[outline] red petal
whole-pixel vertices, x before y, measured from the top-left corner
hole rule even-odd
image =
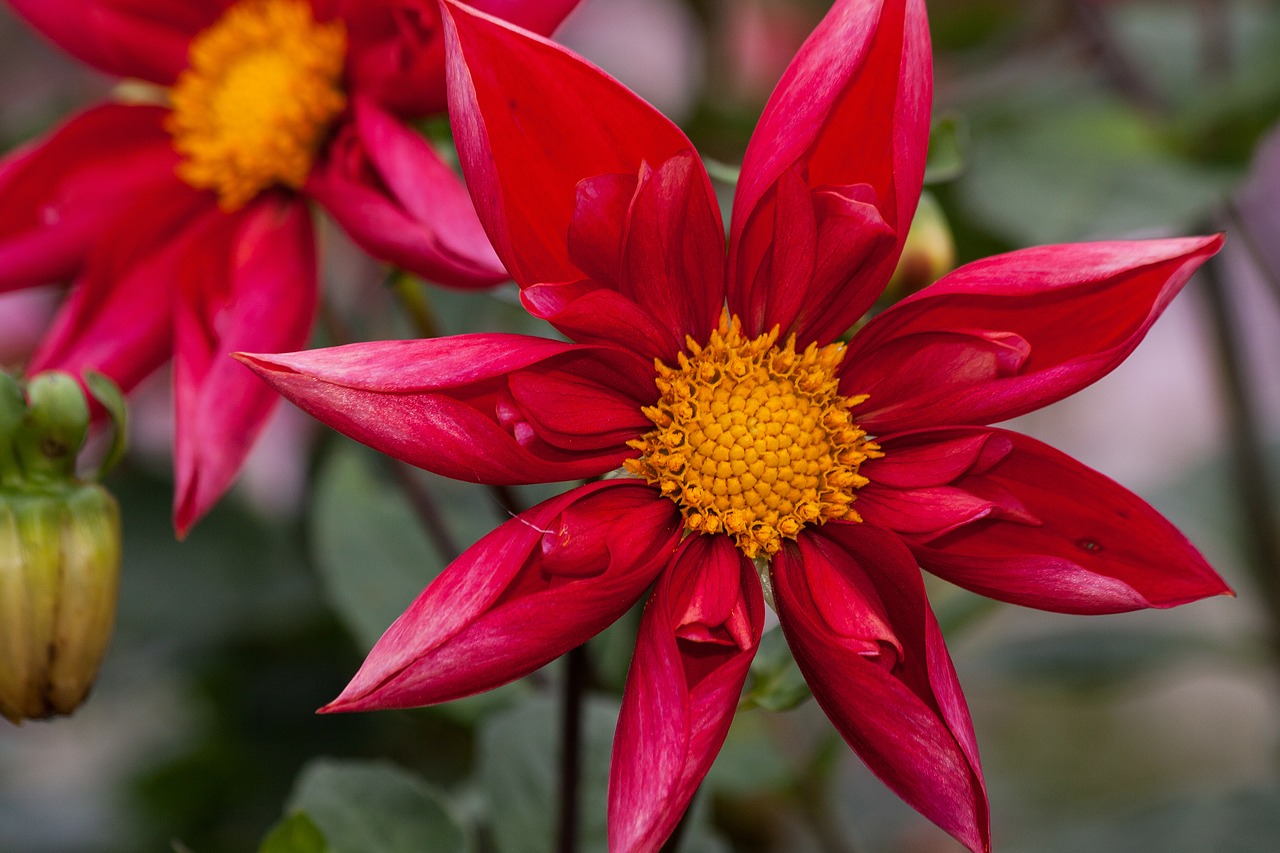
[[[869,525],[834,522],[782,549],[773,561],[773,585],[780,621],[797,662],[816,699],[838,730],[873,772],[909,804],[975,852],[990,849],[988,806],[971,722],[963,695],[910,553],[889,533]],[[833,622],[835,593],[844,617]]]
[[[397,114],[415,116],[443,112],[446,106],[445,75],[445,58],[439,8],[436,0],[400,0],[372,3],[367,0],[311,0],[320,19],[342,17],[346,26],[349,40],[348,77],[350,89],[371,98]],[[475,0],[470,6],[543,34],[550,34],[580,0]]]
[[[633,453],[624,443],[647,430],[638,411],[656,398],[652,367],[633,356],[612,348],[580,346],[518,335],[484,334],[435,339],[361,344],[283,355],[238,355],[279,392],[323,422],[383,452],[435,472],[466,481],[506,484],[562,481],[602,475]],[[529,392],[530,387],[550,391],[566,411],[552,411],[549,402]],[[625,410],[637,413],[627,430]]]
[[[544,503],[507,522],[471,547],[438,577],[380,639],[351,683],[324,711],[350,711],[410,707],[447,701],[487,690],[527,674],[582,643],[616,620],[636,601],[671,557],[682,529],[675,505],[636,481],[609,481],[581,487]],[[572,549],[568,572],[559,572],[558,552],[567,547]],[[590,572],[584,572],[583,552],[591,553]]]
[[[560,47],[454,3],[446,2],[451,112],[456,142],[471,195],[499,256],[520,285],[577,281],[586,277],[574,259],[570,234],[593,234],[593,246],[576,254],[590,266],[600,262],[601,232],[613,232],[620,253],[612,280],[596,283],[617,288],[655,315],[658,327],[673,329],[682,344],[685,329],[706,335],[708,307],[722,302],[722,231],[710,183],[687,138],[678,128],[607,75]],[[616,186],[599,201],[592,188],[601,180],[624,183],[634,177],[637,182],[631,204],[620,204]]]
[[[764,614],[763,599],[753,567],[724,536],[690,536],[661,578],[645,611],[627,681],[614,744],[609,791],[609,849],[618,853],[657,851],[676,826],[724,742],[752,660],[760,640]]]
[[[171,353],[174,282],[178,281],[181,261],[202,229],[202,222],[222,217],[206,196],[174,181],[117,209],[115,226],[103,234],[28,368],[31,372],[58,368],[78,376],[87,368],[105,373],[127,392],[166,360]]]
[[[44,35],[71,55],[109,74],[122,77],[133,77],[169,86],[187,65],[188,44],[192,36],[212,23],[233,0],[212,0],[193,4],[187,0],[135,0],[131,2],[110,2],[106,0],[9,0],[9,5]]]
[[[839,0],[801,49],[773,94],[747,150],[734,207],[730,247],[730,307],[742,316],[748,331],[755,335],[777,324],[798,334],[801,343],[833,340],[864,313],[887,282],[907,234],[922,185],[928,143],[932,81],[928,28],[923,1]]]
[[[295,199],[268,196],[236,215],[219,217],[199,236],[179,271],[175,333],[175,527],[181,537],[222,495],[238,475],[245,458],[280,398],[228,356],[240,349],[293,350],[306,344],[315,311],[317,288],[315,247],[309,211]]]
[[[104,105],[80,113],[44,139],[23,148],[0,162],[0,290],[68,280],[77,272],[95,239],[121,219],[121,203],[173,187],[177,182],[173,172],[178,159],[161,124],[164,111],[157,107]]]
[[[971,263],[873,319],[851,342],[843,367],[842,394],[869,394],[871,399],[853,411],[859,423],[873,433],[958,424],[983,424],[1014,417],[1066,397],[1100,378],[1124,360],[1199,265],[1221,248],[1221,236],[1200,238],[1065,245],[1024,250]]]
[[[1072,613],[1112,613],[1150,607],[1169,607],[1231,591],[1186,538],[1148,504],[1111,480],[1036,440],[1001,429],[935,429],[880,440],[886,457],[866,463],[863,471],[874,483],[860,493],[858,505],[868,523],[888,527],[905,536],[924,568],[957,584],[993,598],[1047,610]],[[919,515],[940,519],[952,510],[935,495],[958,493],[971,503],[991,506],[952,525],[931,530],[903,526],[902,516],[884,512],[884,499],[920,504]],[[880,478],[881,462],[916,471],[912,486],[898,489],[886,486]],[[921,487],[931,466],[935,466],[932,487]],[[953,463],[967,456],[972,462],[960,471]],[[940,448],[967,448],[964,453],[940,452]]]
[[[355,241],[372,255],[437,283],[461,287],[489,286],[508,278],[478,220],[467,190],[455,173],[441,161],[430,144],[366,99],[355,101],[355,124],[341,127],[323,162],[313,171],[307,183],[306,192],[322,204]]]

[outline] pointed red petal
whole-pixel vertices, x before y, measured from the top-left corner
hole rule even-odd
[[[1128,356],[1197,267],[1221,248],[1221,236],[1199,238],[1064,245],[1028,249],[971,263],[874,318],[851,342],[843,366],[842,394],[870,394],[868,402],[854,409],[855,420],[874,434],[934,426],[990,423],[1023,414],[1075,393],[1108,373]]]
[[[178,161],[169,137],[160,124],[165,111],[157,107],[112,105],[94,107],[72,118],[46,137],[0,160],[0,290],[64,281],[77,273],[96,238],[121,219],[121,204],[170,189],[180,190],[173,170]]]
[[[358,245],[375,257],[430,280],[455,287],[487,287],[508,278],[476,216],[470,197],[458,176],[444,164],[428,142],[364,98],[355,100],[355,123],[339,128],[323,162],[310,174],[305,191],[322,204]]]
[[[307,207],[293,198],[266,197],[236,215],[219,217],[201,234],[181,265],[176,302],[174,370],[175,422],[175,528],[181,537],[204,515],[233,483],[256,438],[280,399],[228,355],[239,349],[291,350],[305,345],[313,322],[317,293],[317,272],[313,231]]]
[[[616,467],[632,452],[624,443],[652,427],[639,409],[656,398],[652,367],[629,354],[612,348],[580,346],[519,335],[479,334],[436,339],[358,344],[291,354],[238,356],[281,394],[323,422],[380,451],[446,476],[476,482],[508,484],[563,481],[600,475]]]
[[[887,282],[907,234],[922,185],[928,143],[932,79],[928,29],[923,0],[838,0],[793,61],[771,98],[746,154],[734,207],[730,246],[730,308],[742,316],[749,332],[757,334],[777,324],[798,334],[801,343],[833,340],[864,313]]]
[[[410,707],[447,701],[486,690],[526,675],[590,638],[621,616],[640,596],[671,557],[680,537],[680,518],[674,505],[640,482],[615,480],[584,486],[545,502],[509,521],[471,547],[437,578],[383,635],[352,682],[324,711],[350,711]]]
[[[134,77],[164,85],[171,85],[187,64],[189,40],[192,36],[212,23],[231,0],[197,3],[186,0],[150,0],[146,2],[122,3],[103,0],[9,0],[9,4],[33,26],[66,52],[106,73],[122,77]]]
[[[627,681],[614,744],[609,791],[609,849],[618,853],[646,853],[658,850],[676,826],[724,742],[752,660],[760,640],[764,614],[763,599],[753,567],[724,536],[690,536],[660,579],[645,611]]]
[[[460,5],[445,2],[451,114],[463,170],[478,211],[497,252],[520,286],[575,281],[588,277],[577,261],[590,265],[598,285],[617,289],[654,314],[659,328],[669,328],[680,344],[688,331],[704,336],[723,298],[723,233],[710,183],[687,138],[678,128],[616,81],[563,48]],[[601,270],[600,245],[613,245],[616,257]],[[576,254],[571,243],[575,236],[590,235],[589,246]],[[600,195],[601,180],[611,183],[611,192]]]
[[[880,440],[886,456],[863,467],[872,484],[860,492],[858,506],[867,522],[895,530],[908,540],[924,568],[957,584],[993,598],[1047,610],[1072,613],[1112,613],[1151,607],[1170,607],[1231,591],[1188,540],[1146,502],[1111,480],[1034,439],[1001,429],[935,429]],[[897,501],[917,505],[917,517],[937,521],[953,514],[952,500],[987,508],[936,526],[904,524],[903,514],[885,510]],[[905,470],[912,485],[894,488],[883,481],[902,480]]]
[[[780,551],[773,561],[774,593],[782,626],[800,668],[824,712],[869,768],[905,801],[975,852],[990,850],[988,806],[969,712],[941,635],[927,601],[918,569],[906,548],[889,533],[866,524],[832,522]]]

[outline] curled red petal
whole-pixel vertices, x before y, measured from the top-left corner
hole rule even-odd
[[[609,849],[618,853],[642,853],[659,850],[680,819],[724,742],[762,631],[764,613],[763,598],[753,567],[724,536],[689,536],[662,575],[646,607],[628,676],[614,744],[609,791]]]
[[[292,350],[305,345],[314,317],[317,294],[316,254],[310,216],[306,206],[291,198],[267,195],[236,215],[216,217],[193,241],[178,270],[174,335],[175,467],[174,526],[181,537],[208,511],[232,484],[255,441],[280,399],[228,354],[241,349]]]
[[[630,354],[613,348],[581,346],[519,335],[479,334],[436,339],[368,343],[279,355],[259,354],[237,356],[284,396],[326,424],[385,453],[443,475],[474,482],[511,484],[561,481],[597,476],[617,467],[626,456],[635,454],[624,443],[647,430],[639,408],[656,398],[651,366]],[[528,391],[531,386],[548,395],[545,399]],[[552,410],[551,399],[565,408]],[[634,413],[628,429],[626,411]]]
[[[869,400],[854,409],[854,417],[873,434],[935,426],[990,423],[1023,414],[1075,393],[1108,373],[1128,356],[1199,265],[1221,248],[1221,236],[1195,238],[1060,245],[1023,250],[970,263],[874,318],[851,342],[843,365],[842,394],[869,394]]]
[[[212,23],[232,0],[192,3],[185,0],[147,0],[143,2],[111,2],[107,0],[9,0],[9,4],[35,28],[69,54],[109,74],[137,78],[164,85],[171,85],[187,64],[189,42],[192,36]]]
[[[799,51],[772,96],[748,147],[733,211],[730,247],[730,308],[741,315],[749,332],[757,334],[777,324],[797,334],[801,343],[833,340],[866,311],[888,280],[909,229],[922,184],[928,144],[932,80],[928,27],[923,0],[839,0]]]
[[[596,283],[614,288],[654,313],[658,328],[673,328],[680,341],[686,329],[703,335],[722,299],[723,234],[710,183],[686,136],[667,119],[607,75],[561,47],[461,5],[445,1],[451,117],[464,174],[481,219],[499,256],[520,286],[576,281],[587,277],[573,259],[572,235],[592,234],[595,247],[602,243],[601,231],[612,231],[619,251],[613,281]],[[636,184],[630,204],[622,204],[616,190],[600,198],[582,189],[610,176],[634,176]],[[600,252],[591,247],[587,264],[600,261]]]
[[[94,242],[119,221],[122,203],[169,190],[182,192],[173,171],[178,159],[161,124],[165,110],[156,107],[107,104],[80,113],[42,139],[16,151],[0,161],[0,290],[64,281],[78,273]]]
[[[1213,595],[1230,594],[1229,588],[1185,537],[1146,502],[1103,475],[1029,437],[998,429],[955,428],[923,431],[881,439],[886,457],[869,462],[863,469],[873,483],[862,491],[858,505],[868,523],[891,528],[905,537],[924,568],[959,585],[1000,600],[1058,612],[1093,614],[1175,606]],[[885,510],[896,501],[916,506],[915,518],[938,521],[954,514],[953,501],[986,508],[942,526],[904,524],[904,515]],[[914,472],[907,487],[886,486],[879,478],[880,462],[886,462],[893,480],[893,468]],[[924,485],[930,467],[934,471],[933,484]]]
[[[904,800],[973,851],[990,850],[989,812],[973,729],[963,695],[912,556],[892,534],[869,525],[833,522],[814,532],[806,532],[776,555],[773,564],[774,595],[782,627],[800,668],[822,709],[868,767]]]
[[[486,690],[526,675],[590,638],[621,616],[640,596],[671,557],[682,529],[676,506],[641,483],[617,480],[586,485],[543,503],[500,526],[457,558],[386,631],[348,687],[324,712],[410,707],[447,701]]]
[[[476,216],[475,209],[460,178],[442,161],[428,142],[368,100],[360,97],[355,103],[353,124],[341,126],[322,163],[310,174],[306,192],[322,204],[358,245],[375,257],[430,280],[455,287],[488,287],[508,278]]]

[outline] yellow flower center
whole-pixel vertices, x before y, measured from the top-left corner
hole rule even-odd
[[[747,558],[776,554],[785,538],[794,538],[806,525],[820,525],[831,519],[862,521],[851,507],[855,490],[869,482],[858,470],[862,462],[883,453],[851,419],[848,409],[867,398],[839,396],[836,372],[846,349],[839,343],[820,348],[815,343],[797,354],[793,335],[784,346],[777,346],[778,329],[754,339],[744,339],[739,319],[725,316],[704,347],[688,339],[688,354],[680,353],[677,368],[656,361],[659,402],[643,411],[656,428],[628,444],[641,454],[624,462],[625,469],[655,485],[680,507],[689,530],[711,534],[725,532]]]
[[[310,5],[302,0],[241,0],[191,41],[188,66],[170,92],[172,111],[165,124],[182,159],[177,174],[192,187],[214,190],[224,211],[237,210],[263,190],[278,183],[296,189],[304,185],[317,152],[334,120],[347,105],[340,83],[346,52],[346,34],[342,21],[320,23],[314,20]]]

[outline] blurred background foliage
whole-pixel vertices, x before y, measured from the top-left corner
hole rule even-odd
[[[1280,4],[1269,0],[929,0],[936,56],[934,197],[953,233],[959,262],[1032,243],[1227,230],[1229,250],[1179,299],[1132,359],[1096,387],[1016,424],[1116,478],[1154,503],[1195,541],[1239,593],[1176,611],[1084,620],[996,606],[939,583],[930,588],[972,708],[990,789],[996,846],[1003,851],[1272,851],[1280,847],[1280,588],[1274,495],[1280,488],[1280,166]],[[512,489],[502,505],[489,491],[410,470],[316,427],[292,409],[279,415],[237,490],[181,544],[169,524],[167,383],[163,376],[135,400],[132,456],[109,482],[125,511],[125,563],[118,631],[92,700],[72,719],[0,729],[0,851],[7,853],[123,853],[130,851],[549,853],[554,839],[557,665],[487,696],[414,712],[319,716],[312,712],[337,694],[382,630],[455,553],[508,516],[558,489]],[[776,637],[766,637],[736,723],[679,839],[682,852],[932,853],[960,849],[874,781],[823,720]],[[676,118],[723,173],[732,173],[774,80],[828,4],[815,0],[586,0],[559,34]],[[380,270],[326,231],[326,302],[317,343],[474,330],[540,331],[508,291],[462,296]],[[10,148],[47,128],[69,110],[107,92],[109,83],[56,56],[0,6],[0,145]],[[637,620],[633,614],[590,644],[591,694],[586,717],[582,850],[601,853],[609,744]],[[0,362],[16,362],[52,294],[0,297]]]

